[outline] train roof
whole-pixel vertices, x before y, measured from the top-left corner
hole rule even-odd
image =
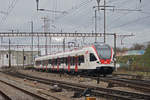
[[[67,56],[65,57],[70,56],[74,56],[74,53],[86,52],[88,49],[88,51],[92,51],[95,52],[93,48],[91,47],[93,46],[97,46],[95,45],[104,46],[105,45],[110,46],[108,44],[102,43],[95,43],[93,44],[89,45],[91,46],[87,46],[79,48],[75,48],[75,49],[63,52],[59,52],[47,55],[44,55],[36,58],[34,59],[38,61],[39,60],[45,60],[51,58],[59,58],[64,57]],[[80,54],[79,53],[79,55],[80,55]],[[83,54],[82,53],[82,55],[83,55]]]
[[[41,56],[34,59],[37,60],[46,60],[48,58],[58,58],[59,55],[60,59],[62,57],[64,57],[64,55],[69,56],[67,55],[71,56],[75,53],[78,53],[83,51],[83,52],[87,50],[92,50],[93,48],[92,47],[93,45],[89,46],[88,46],[80,48],[76,48],[72,50],[63,52],[59,52],[52,54]],[[90,48],[92,49],[89,49]]]

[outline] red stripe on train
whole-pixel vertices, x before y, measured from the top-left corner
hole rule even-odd
[[[67,60],[68,64],[68,72],[70,72],[70,57],[68,57],[68,62]]]
[[[59,59],[58,57],[57,64],[57,71],[59,71]]]
[[[47,70],[47,64],[46,66],[46,72]]]
[[[75,57],[75,72],[78,72],[78,57]]]

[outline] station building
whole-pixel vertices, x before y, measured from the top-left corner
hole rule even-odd
[[[33,65],[32,60],[32,51],[19,51],[11,50],[10,53],[10,60],[9,57],[9,51],[7,50],[8,51],[4,50],[0,50],[0,67],[8,67],[9,65],[9,59],[11,63],[11,66],[24,66],[22,65],[27,66],[31,66],[32,63]],[[33,60],[34,62],[34,58],[38,55],[38,52],[40,55],[40,52],[36,51],[33,51]]]

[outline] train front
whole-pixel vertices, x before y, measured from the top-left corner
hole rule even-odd
[[[98,67],[96,67],[96,69],[97,73],[104,74],[102,75],[112,74],[112,73],[114,69],[114,64],[113,57],[114,53],[113,50],[109,45],[105,44],[96,44],[94,45],[96,50],[96,51],[98,58],[99,56],[99,61],[96,63],[98,63]]]

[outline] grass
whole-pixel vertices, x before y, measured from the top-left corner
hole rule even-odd
[[[138,55],[124,56],[117,57],[117,63],[120,63],[121,64],[121,68],[119,69],[126,71],[131,71],[133,74],[134,71],[139,73],[136,74],[140,74],[145,75],[146,72],[146,74],[150,72],[150,46],[149,44],[145,51],[144,55]]]
[[[123,68],[118,68],[117,71],[113,72],[113,74],[124,74],[135,75],[141,77],[149,77],[150,79],[150,71],[145,72],[143,71],[137,71],[129,70],[126,68],[127,69]]]

